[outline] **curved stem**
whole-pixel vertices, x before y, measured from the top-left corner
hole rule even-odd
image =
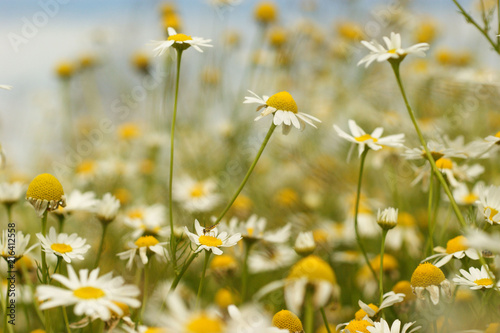
[[[433,189],[434,185],[433,184],[434,176],[432,172],[431,172],[430,176],[429,187],[428,208],[428,226],[427,224],[429,236],[427,242],[428,242],[426,248],[430,248],[430,255],[431,253],[432,255],[434,246],[433,245],[433,238],[432,217],[432,211],[433,193]]]
[[[108,223],[102,223],[102,234],[98,251],[96,259],[94,266],[94,269],[97,268],[100,261],[101,256],[103,248],[104,241],[108,225]]]
[[[180,73],[182,54],[183,50],[177,49],[177,68],[175,88],[174,104],[174,108],[172,116],[170,144],[170,150],[169,173],[169,209],[170,237],[170,245],[171,255],[174,273],[177,269],[177,263],[176,250],[177,246],[174,232],[173,211],[173,200],[172,196],[173,190],[173,175],[174,153],[174,143],[175,129],[177,110]]]
[[[195,308],[198,309],[201,296],[204,284],[205,276],[209,261],[211,253],[210,251],[205,251],[205,259],[202,273],[199,285],[196,301],[196,305]]]
[[[332,333],[331,332],[327,319],[325,312],[324,307],[321,307],[320,309],[324,323],[326,330],[328,333]]]
[[[363,255],[364,259],[376,281],[378,280],[377,274],[370,263],[365,249],[362,243],[358,228],[358,218],[361,189],[362,180],[364,165],[365,161],[369,148],[365,148],[361,156],[359,175],[358,180],[356,200],[355,208],[354,225],[355,232],[358,245]]]
[[[465,228],[466,224],[463,216],[442,174],[437,167],[435,161],[430,152],[426,142],[422,134],[415,117],[412,109],[407,98],[400,76],[399,70],[400,60],[390,62],[392,67],[399,87],[407,109],[420,141],[422,146],[425,151],[426,156],[429,161],[431,165],[432,170],[438,179],[442,186],[449,199],[455,214],[461,226]]]
[[[380,253],[380,259],[379,278],[379,284],[380,300],[380,304],[382,304],[384,291],[383,290],[383,262],[385,247],[385,242],[388,231],[384,229],[382,232],[381,248]]]
[[[253,171],[268,142],[276,127],[275,123],[272,123],[270,128],[254,160],[246,174],[243,180],[230,201],[215,222],[213,226],[218,225],[232,205],[244,187],[249,178]]]

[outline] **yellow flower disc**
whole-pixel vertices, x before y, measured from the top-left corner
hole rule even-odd
[[[288,329],[290,333],[301,332],[303,331],[302,323],[298,317],[293,313],[287,310],[281,310],[273,316],[272,325],[280,329]]]
[[[29,185],[26,195],[27,198],[32,198],[37,200],[56,201],[60,201],[64,195],[64,191],[61,184],[55,177],[48,173],[44,173],[37,176],[33,179]]]
[[[411,285],[414,287],[427,287],[433,285],[439,286],[441,282],[445,281],[445,276],[441,269],[435,266],[430,263],[426,262],[419,265],[415,270],[412,275],[411,280]]]

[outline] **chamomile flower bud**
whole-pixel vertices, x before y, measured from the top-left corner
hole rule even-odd
[[[302,324],[299,318],[295,314],[290,311],[286,310],[281,310],[273,316],[272,325],[280,329],[288,329],[290,333],[300,333],[304,332]]]
[[[26,199],[32,204],[35,210],[41,218],[46,211],[52,211],[56,209],[60,206],[65,207],[66,205],[66,199],[62,185],[55,177],[47,173],[36,176],[29,185],[26,195]]]
[[[316,248],[316,244],[314,240],[313,231],[308,231],[310,232],[301,232],[298,236],[295,243],[294,249],[298,255],[306,256],[312,254]]]
[[[377,222],[380,227],[385,230],[389,230],[393,228],[397,225],[398,215],[398,209],[397,209],[391,207],[387,208],[382,211],[378,210],[377,217]]]

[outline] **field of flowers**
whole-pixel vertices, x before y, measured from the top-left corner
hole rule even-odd
[[[144,40],[143,50],[130,55],[130,64],[122,67],[97,51],[55,65],[54,78],[60,86],[58,107],[54,117],[39,124],[58,143],[31,160],[29,172],[24,174],[0,145],[0,203],[2,274],[0,331],[7,333],[113,332],[134,333],[323,333],[500,332],[500,176],[498,155],[500,144],[499,73],[482,60],[486,54],[500,60],[500,0],[446,1],[455,18],[451,26],[437,17],[415,15],[412,1],[397,1],[375,8],[369,21],[357,21],[355,11],[326,25],[316,20],[328,1],[299,0],[301,16],[285,25],[286,3],[255,0],[247,14],[252,23],[235,29],[226,27],[224,17],[244,4],[242,0],[211,0],[212,11],[204,20],[206,35],[193,36],[178,3],[163,3],[158,9],[159,40]],[[481,47],[445,48],[440,37],[458,30],[454,23],[472,30]],[[1,81],[0,100],[20,87]]]

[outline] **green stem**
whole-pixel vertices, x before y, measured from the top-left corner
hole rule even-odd
[[[377,275],[371,264],[369,260],[365,249],[362,243],[358,228],[358,217],[360,200],[361,192],[361,188],[363,172],[365,160],[369,150],[369,148],[365,148],[361,156],[359,175],[358,180],[356,200],[355,207],[354,226],[356,237],[357,242],[365,260],[365,261],[373,275],[376,282],[378,279]]]
[[[143,273],[144,273],[143,295],[142,306],[140,312],[140,313],[138,322],[140,326],[143,322],[143,320],[144,310],[145,310],[148,298],[148,289],[149,277],[149,273],[150,267],[147,266],[149,265],[145,265]]]
[[[181,271],[175,278],[173,282],[169,291],[169,293],[175,291],[176,288],[181,279],[188,268],[192,262],[198,255],[200,253],[197,253],[193,252],[189,259],[185,262]]]
[[[388,231],[384,229],[382,232],[381,248],[380,253],[380,259],[379,278],[379,284],[380,300],[380,304],[382,304],[384,291],[383,290],[383,262],[385,247],[385,242]]]
[[[46,255],[45,251],[41,250],[42,270],[42,274],[43,278],[42,282],[47,285],[47,275],[48,271],[46,259]],[[46,210],[43,215],[42,218],[41,222],[42,226],[42,234],[44,237],[46,236],[47,220],[48,211]]]
[[[332,333],[331,332],[327,319],[324,308],[325,307],[321,307],[320,309],[324,323],[326,329],[328,333]]]
[[[174,107],[171,126],[170,149],[169,174],[169,214],[170,232],[171,230],[170,239],[170,248],[173,267],[174,272],[178,271],[177,270],[177,263],[176,250],[177,246],[176,241],[174,230],[173,211],[173,199],[172,195],[173,191],[173,177],[174,155],[174,139],[176,119],[177,113],[180,73],[182,54],[183,50],[177,49],[177,68],[175,88]]]
[[[58,221],[58,232],[61,233],[62,233],[64,228],[65,216],[63,214],[59,214],[57,215]]]
[[[30,279],[30,275],[26,266],[24,262],[20,262],[21,270],[24,282],[30,289],[33,295],[34,293],[35,295],[35,288],[33,284]],[[44,319],[40,310],[37,303],[37,299],[33,296],[33,306],[38,317],[40,321],[45,327],[44,320]]]
[[[96,260],[94,265],[94,269],[98,267],[102,253],[103,247],[104,242],[107,229],[108,225],[108,223],[101,223],[102,225],[102,233],[100,242],[97,254]]]
[[[248,260],[251,249],[254,243],[252,241],[248,241],[247,243],[246,241],[246,246],[242,270],[242,290],[241,294],[242,296],[242,300],[243,304],[246,301],[248,288]]]
[[[401,80],[399,71],[400,59],[398,61],[394,61],[390,62],[392,67],[399,87],[407,109],[420,141],[425,151],[427,158],[431,164],[431,168],[441,184],[449,199],[456,216],[460,223],[463,228],[465,228],[466,224],[463,216],[442,174],[437,167],[435,161],[430,152],[426,142],[421,132],[415,117],[412,109],[407,98],[406,93]]]
[[[7,215],[7,219],[8,217],[7,223],[11,223],[10,222],[12,219],[12,204],[5,204]]]
[[[205,251],[205,259],[202,273],[199,285],[196,301],[196,305],[195,308],[198,309],[199,307],[200,300],[203,289],[206,271],[209,261],[211,253],[210,251]]]
[[[314,328],[314,316],[313,297],[313,293],[311,289],[307,288],[305,296],[305,300],[304,307],[305,305],[304,314],[304,331],[309,333],[310,332],[312,333]]]
[[[66,331],[67,333],[71,333],[71,329],[70,329],[68,317],[66,307],[62,306],[62,309],[63,315]]]
[[[253,171],[268,142],[276,127],[276,125],[272,122],[270,129],[269,129],[265,138],[254,160],[246,174],[243,180],[230,201],[214,223],[214,226],[218,225],[232,205],[244,187],[249,178]]]
[[[434,246],[433,245],[433,238],[432,217],[432,211],[433,195],[433,191],[434,183],[433,185],[434,176],[432,172],[430,174],[429,188],[428,207],[428,230],[429,236],[427,242],[427,248],[430,248],[429,251],[432,255]]]

